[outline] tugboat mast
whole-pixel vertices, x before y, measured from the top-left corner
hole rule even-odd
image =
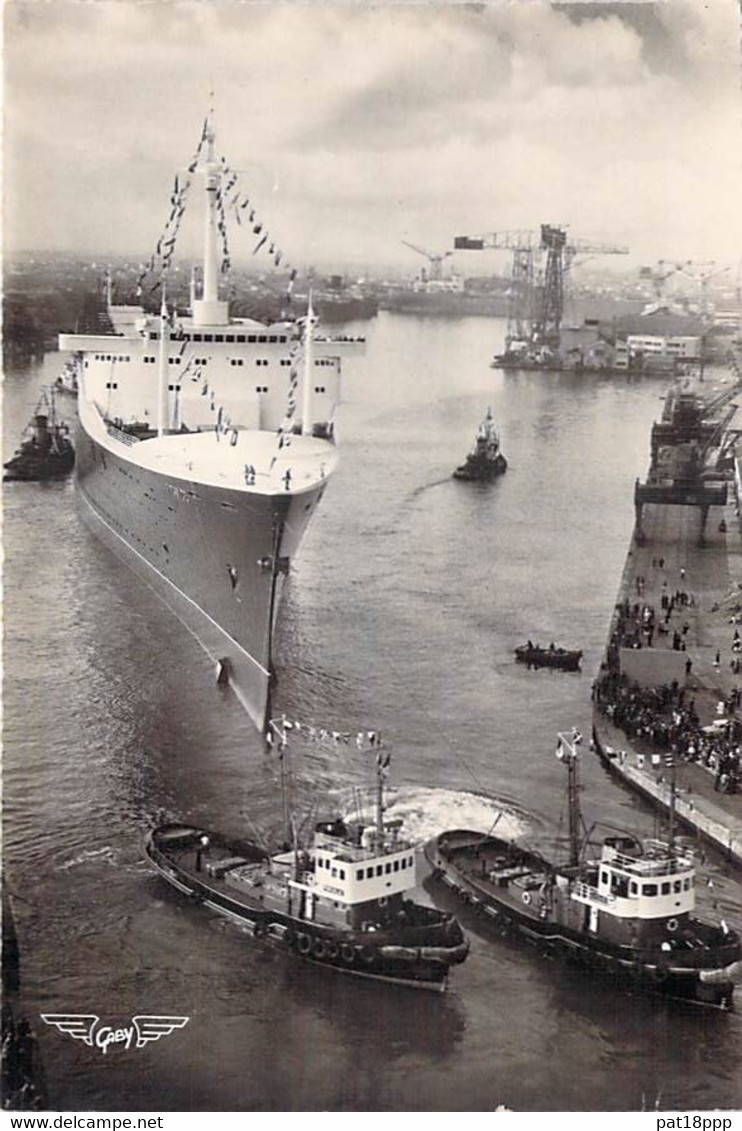
[[[676,755],[674,749],[671,754],[670,775],[670,792],[669,815],[668,842],[668,851],[671,857],[674,853],[675,827],[676,799]]]
[[[580,791],[579,772],[579,754],[577,748],[582,740],[580,732],[575,728],[569,735],[559,732],[556,756],[566,764],[568,773],[568,822],[570,851],[569,858],[569,866],[574,867],[579,866],[580,858],[581,816],[579,795]]]

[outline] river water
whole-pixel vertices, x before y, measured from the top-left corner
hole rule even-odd
[[[472,941],[470,958],[452,974],[447,995],[367,984],[306,965],[246,940],[235,927],[182,900],[142,862],[142,837],[162,813],[224,829],[278,836],[281,814],[278,768],[231,694],[217,688],[202,649],[147,588],[94,539],[78,517],[72,483],[51,486],[12,484],[5,488],[4,855],[21,938],[24,1005],[39,1034],[51,1104],[61,1109],[150,1110],[494,1110],[610,1110],[742,1107],[742,1016],[620,994],[489,933],[466,909],[459,916]],[[553,754],[559,729],[590,731],[590,684],[600,660],[633,522],[632,482],[647,469],[649,428],[667,386],[664,379],[497,372],[487,366],[505,331],[499,320],[416,318],[384,313],[356,329],[369,337],[366,357],[347,362],[338,430],[342,463],[309,529],[285,590],[278,636],[278,709],[297,720],[349,730],[381,729],[392,744],[392,807],[421,837],[451,825],[487,827],[504,806],[506,826],[543,846],[564,835],[564,770]],[[316,744],[293,752],[297,809],[354,804],[371,776],[356,754]],[[140,1050],[90,1048],[37,1021],[41,1012],[96,1014],[114,1028],[139,1013],[188,1015],[187,1027]],[[639,830],[653,829],[652,813],[608,779],[585,743],[582,764],[584,816]],[[509,471],[487,487],[451,480],[489,404],[500,427]],[[35,403],[39,386],[62,367],[55,354],[40,367],[8,374],[5,386],[5,442],[12,448]],[[584,673],[529,672],[513,663],[513,648],[529,637],[584,649]],[[742,927],[742,887],[716,860],[707,862],[715,887],[702,890],[703,911]],[[451,896],[427,880],[419,898],[454,907]]]

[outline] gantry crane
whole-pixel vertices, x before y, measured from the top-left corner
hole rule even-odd
[[[660,259],[655,267],[641,267],[639,274],[640,279],[651,281],[657,305],[661,305],[664,300],[664,293],[665,283],[674,275],[683,271],[689,265],[689,261],[673,263]]]
[[[404,240],[401,241],[404,245],[422,255],[430,261],[430,270],[428,275],[429,281],[440,281],[442,278],[442,264],[445,259],[454,253],[450,250],[440,253],[430,252]]]
[[[709,317],[708,306],[708,285],[711,280],[731,270],[731,265],[717,268],[715,262],[693,264],[691,260],[682,267],[683,274],[699,285],[699,312],[701,319],[705,320]]]
[[[539,231],[525,230],[494,232],[478,236],[459,236],[454,239],[454,250],[508,249],[513,251],[510,310],[507,341],[519,340],[558,348],[564,307],[564,278],[576,254],[628,254],[628,248],[569,237],[564,225],[541,224]],[[545,265],[537,280],[534,260],[545,252]]]

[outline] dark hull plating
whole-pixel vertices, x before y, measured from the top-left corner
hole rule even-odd
[[[162,846],[162,834],[172,835],[179,827],[171,826],[150,833],[145,844],[145,854],[161,876],[196,904],[202,905],[234,922],[251,936],[307,961],[358,976],[417,987],[444,990],[450,965],[464,960],[469,947],[454,919],[439,912],[435,923],[365,933],[309,921],[277,909],[263,907],[240,893],[233,895],[222,889],[204,873],[195,874]],[[249,841],[225,841],[216,834],[208,833],[211,844],[255,863],[265,860],[265,852]],[[184,837],[190,833],[195,844],[202,831],[183,828]],[[437,948],[441,957],[433,956]]]
[[[534,668],[547,667],[570,671],[579,671],[581,664],[582,652],[559,649],[552,652],[548,649],[521,647],[515,649],[516,660]]]
[[[215,664],[221,665],[241,702],[258,727],[264,727],[272,679],[272,638],[280,578],[273,565],[280,558],[290,560],[325,485],[297,496],[266,495],[190,482],[140,467],[134,459],[102,445],[80,424],[77,430],[76,480],[82,515],[97,535],[146,581],[196,637]]]
[[[499,455],[493,460],[468,458],[466,463],[458,467],[453,473],[453,478],[466,481],[488,482],[504,474],[507,469],[507,462],[504,456]]]
[[[463,844],[464,838],[476,837],[479,854],[491,849],[500,852],[509,849],[509,842],[459,831],[444,834],[426,846],[426,855],[437,877],[500,932],[526,941],[544,955],[562,959],[588,970],[607,983],[627,989],[650,993],[710,1006],[728,1008],[732,1005],[733,983],[710,984],[700,981],[700,969],[712,970],[734,961],[739,954],[739,943],[735,939],[726,947],[708,948],[702,964],[688,964],[684,969],[671,964],[658,946],[630,948],[544,918],[524,904],[511,903],[480,883],[468,868],[459,867],[449,854],[452,843],[461,860],[471,864],[472,855]],[[532,861],[534,869],[544,871],[545,861],[534,855]],[[462,847],[455,846],[457,837],[462,838]]]

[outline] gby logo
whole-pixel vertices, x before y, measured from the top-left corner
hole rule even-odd
[[[157,1015],[139,1015],[132,1017],[132,1025],[115,1028],[98,1024],[100,1019],[97,1015],[69,1014],[41,1014],[41,1018],[46,1023],[57,1028],[62,1033],[82,1041],[91,1048],[96,1047],[105,1055],[111,1045],[130,1049],[134,1043],[135,1048],[142,1048],[147,1044],[170,1034],[176,1029],[182,1029],[189,1021],[190,1017],[184,1017]]]

